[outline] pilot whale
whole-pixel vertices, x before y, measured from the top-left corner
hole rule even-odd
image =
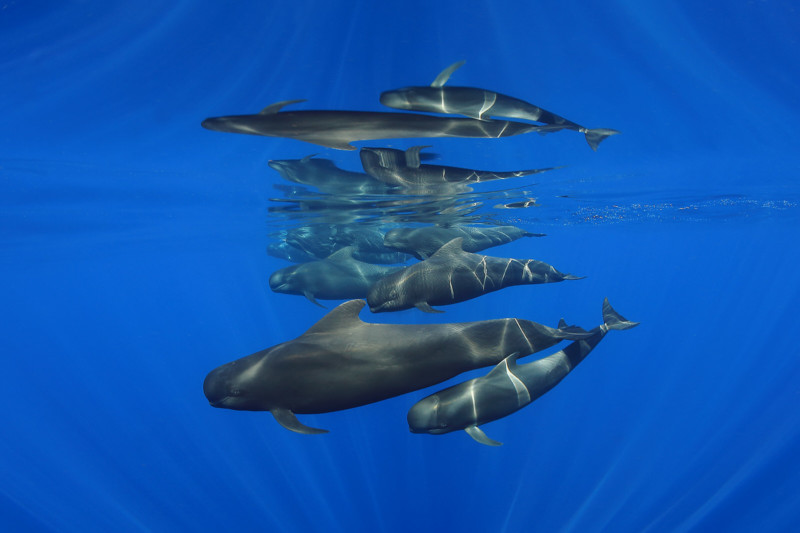
[[[282,426],[296,432],[310,434],[327,432],[303,425],[294,415],[332,412],[368,404],[438,384],[463,372],[499,363],[510,353],[531,354],[552,346],[563,340],[576,340],[589,337],[590,333],[578,327],[568,327],[562,322],[557,329],[526,320],[510,318],[461,323],[414,325],[387,325],[362,322],[358,315],[366,303],[362,300],[351,300],[336,307],[299,337],[220,366],[207,375],[203,384],[204,394],[212,406],[236,410],[269,411]]]
[[[405,188],[448,186],[497,180],[526,176],[555,169],[553,167],[512,171],[487,171],[448,166],[428,164],[421,164],[420,151],[428,146],[414,146],[404,151],[390,148],[383,148],[365,147],[360,150],[360,158],[364,169],[367,174],[388,185]]]
[[[257,114],[214,117],[205,119],[201,124],[206,129],[225,132],[291,138],[339,150],[356,150],[350,142],[361,140],[448,137],[499,138],[533,132],[546,133],[563,129],[563,125],[533,125],[525,123],[499,120],[482,121],[469,118],[453,118],[407,113],[319,110],[279,112],[282,107],[305,100],[280,101],[267,107]]]
[[[284,179],[296,183],[312,186],[322,192],[337,195],[369,195],[388,194],[393,188],[365,173],[353,172],[339,168],[331,159],[313,158],[312,154],[301,159],[295,160],[269,160],[268,165],[279,173]]]
[[[275,292],[290,294],[300,294],[316,305],[324,307],[315,299],[340,300],[366,297],[367,292],[374,283],[383,277],[402,269],[404,267],[375,265],[360,261],[353,257],[354,248],[350,246],[339,250],[324,259],[286,267],[273,272],[269,279],[270,288]]]
[[[384,245],[397,250],[414,255],[418,259],[425,259],[433,254],[445,244],[455,238],[462,237],[462,247],[464,251],[475,252],[514,241],[523,237],[544,237],[544,234],[529,232],[513,226],[477,227],[461,225],[445,226],[399,227],[387,231],[384,237]]]
[[[535,121],[559,126],[584,133],[588,145],[596,151],[600,142],[612,135],[621,133],[617,130],[602,128],[590,129],[522,100],[492,91],[470,87],[444,86],[453,72],[463,65],[466,61],[459,61],[443,70],[430,86],[412,86],[383,92],[380,97],[380,102],[387,107],[398,109],[462,115],[476,119],[486,120],[490,117],[504,117]]]
[[[582,277],[562,273],[550,265],[540,261],[493,257],[466,252],[462,248],[463,237],[458,237],[444,245],[428,259],[387,275],[374,283],[368,292],[367,301],[373,313],[408,309],[415,307],[425,312],[443,312],[433,308],[432,305],[447,305],[475,298],[481,295],[515,285],[552,283],[567,280],[578,280]]]
[[[610,330],[621,330],[633,328],[639,323],[629,321],[617,313],[605,298],[603,305],[604,324],[593,329],[589,338],[575,341],[562,350],[552,355],[524,365],[517,365],[518,353],[509,355],[485,376],[473,379],[442,390],[419,401],[409,410],[407,418],[411,432],[416,433],[443,434],[462,429],[479,443],[495,446],[502,444],[489,438],[478,426],[509,415],[534,401],[553,388],[591,352]]]

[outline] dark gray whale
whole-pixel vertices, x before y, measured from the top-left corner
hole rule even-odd
[[[268,165],[275,170],[285,179],[292,182],[312,186],[323,192],[332,194],[345,195],[386,194],[393,188],[367,174],[349,171],[339,168],[332,160],[307,156],[298,160],[269,160]]]
[[[433,305],[447,305],[467,300],[514,285],[551,283],[582,278],[560,272],[550,265],[541,261],[491,257],[467,252],[462,249],[462,238],[456,238],[444,245],[428,259],[386,276],[375,283],[368,292],[367,301],[372,312],[396,311],[415,307],[426,312],[442,312],[432,308]]]
[[[580,328],[561,326],[556,329],[526,320],[511,318],[462,323],[419,325],[389,325],[365,323],[357,316],[365,304],[364,300],[350,300],[333,309],[300,337],[220,366],[206,376],[203,386],[205,396],[213,407],[251,411],[270,411],[278,422],[286,428],[301,433],[320,433],[325,431],[308,427],[298,421],[295,414],[323,413],[347,409],[379,401],[440,383],[463,372],[499,363],[510,353],[531,354],[552,346],[560,341],[587,338],[592,335]]]
[[[590,338],[575,341],[562,350],[552,355],[524,365],[516,365],[520,354],[514,353],[508,356],[485,376],[467,381],[440,391],[417,402],[409,411],[407,417],[410,429],[414,433],[442,434],[464,429],[472,438],[481,443],[494,446],[502,444],[489,438],[478,426],[509,415],[534,401],[553,388],[590,353],[611,329],[622,330],[634,327],[639,323],[629,321],[617,313],[606,299],[603,305],[604,324],[592,330]]]
[[[290,229],[285,231],[283,239],[287,245],[304,252],[318,259],[324,259],[336,251],[348,246],[354,247],[353,257],[364,262],[388,264],[406,262],[408,256],[384,245],[384,232],[377,227],[369,225],[322,223],[315,223]]]
[[[356,260],[353,256],[354,247],[345,247],[335,252],[325,259],[291,266],[277,270],[269,277],[269,285],[274,292],[303,295],[313,303],[321,306],[316,299],[337,300],[360,298],[365,298],[370,287],[381,278],[402,269],[400,266],[379,266]]]
[[[304,100],[291,100],[272,104],[257,114],[216,117],[206,119],[200,124],[206,129],[217,131],[277,137],[291,138],[339,150],[356,150],[351,141],[408,138],[459,137],[486,138],[500,138],[532,132],[546,133],[563,129],[561,125],[534,125],[518,122],[489,120],[485,121],[468,118],[453,118],[407,113],[314,110],[279,112],[283,106]]]
[[[554,167],[513,171],[491,171],[475,170],[457,167],[421,163],[420,151],[428,146],[414,146],[404,151],[390,148],[383,148],[365,147],[360,149],[360,158],[365,172],[374,178],[391,186],[400,187],[408,189],[469,184],[525,176],[543,172],[554,169]]]
[[[584,133],[587,142],[592,149],[596,151],[600,142],[609,136],[620,133],[616,130],[603,128],[589,129],[544,109],[519,99],[484,89],[469,87],[444,86],[452,73],[465,63],[461,61],[448,67],[440,73],[430,86],[414,86],[383,92],[380,97],[381,104],[397,109],[462,115],[476,119],[484,119],[497,116],[542,122],[551,125],[560,125],[566,128]]]
[[[514,226],[479,227],[459,225],[448,226],[398,227],[387,231],[384,237],[384,246],[414,255],[418,259],[425,259],[431,256],[445,244],[455,238],[462,237],[462,250],[469,252],[478,252],[491,247],[508,243],[524,237],[541,237],[545,234],[531,233]]]

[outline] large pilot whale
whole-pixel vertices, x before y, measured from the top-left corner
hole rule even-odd
[[[533,132],[546,133],[563,129],[562,125],[538,125],[500,120],[478,120],[470,118],[453,118],[407,113],[322,110],[292,111],[279,112],[282,107],[305,100],[280,101],[267,107],[257,114],[214,117],[205,119],[201,124],[206,129],[225,132],[291,138],[339,150],[356,150],[351,142],[361,140],[446,137],[498,138]]]
[[[364,300],[351,300],[336,307],[298,338],[255,353],[216,368],[207,375],[202,387],[211,406],[237,410],[270,411],[282,426],[293,431],[310,434],[326,432],[302,424],[294,415],[331,412],[368,404],[431,386],[467,371],[499,363],[510,353],[531,354],[552,346],[562,340],[576,340],[589,337],[590,333],[580,328],[567,326],[562,322],[557,329],[526,320],[510,318],[461,323],[417,325],[390,325],[365,323],[357,316],[365,304]]]
[[[518,353],[509,355],[485,376],[473,379],[442,390],[419,401],[409,411],[407,417],[410,429],[414,433],[442,434],[463,429],[474,439],[480,443],[495,446],[502,444],[489,438],[478,426],[509,415],[534,401],[553,388],[591,352],[611,329],[622,330],[634,327],[639,323],[629,321],[617,313],[606,299],[603,304],[603,314],[604,324],[591,330],[592,337],[575,341],[562,350],[552,355],[524,365],[517,365]]]
[[[451,74],[466,62],[460,61],[443,70],[436,78],[430,86],[412,86],[383,92],[380,97],[380,102],[388,107],[398,109],[462,115],[476,119],[484,120],[490,117],[504,117],[535,121],[553,125],[560,125],[566,128],[584,133],[587,142],[592,149],[596,151],[600,142],[609,136],[620,133],[616,130],[603,128],[590,129],[522,100],[492,91],[470,87],[444,86]]]
[[[425,260],[385,276],[374,283],[367,294],[367,301],[373,313],[408,309],[415,307],[426,312],[441,312],[431,306],[453,304],[508,287],[518,285],[552,283],[583,278],[563,273],[547,263],[530,259],[500,258],[465,252],[462,247],[463,237],[458,237],[444,245],[436,252]]]

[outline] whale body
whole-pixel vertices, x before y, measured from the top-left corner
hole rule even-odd
[[[524,365],[517,365],[518,353],[511,354],[484,376],[461,383],[438,392],[419,401],[409,410],[407,418],[411,432],[418,433],[440,434],[463,430],[480,443],[495,446],[502,444],[488,437],[478,426],[509,415],[526,406],[553,388],[583,360],[599,343],[610,329],[622,330],[634,327],[639,323],[629,321],[617,313],[606,299],[603,305],[604,324],[593,329],[589,338],[574,341],[564,349],[552,355]]]
[[[541,122],[552,125],[559,125],[565,128],[583,133],[589,146],[596,151],[600,142],[612,135],[620,133],[616,130],[604,128],[590,129],[525,101],[489,90],[471,87],[444,86],[451,74],[465,62],[461,61],[451,65],[442,71],[430,86],[412,86],[383,92],[380,97],[380,102],[388,107],[413,111],[422,111],[449,114],[456,114],[483,120],[496,116]]]
[[[277,421],[287,429],[306,434],[326,432],[302,424],[294,415],[331,412],[361,406],[431,386],[467,371],[496,364],[510,353],[531,354],[547,348],[563,340],[575,340],[589,337],[590,333],[580,328],[561,324],[556,329],[523,319],[510,318],[461,323],[405,325],[375,324],[361,321],[357,315],[366,303],[362,300],[351,300],[340,305],[328,313],[300,337],[225,364],[209,372],[203,384],[204,394],[213,407],[250,411],[270,411]]]
[[[408,138],[465,137],[478,138],[500,138],[532,132],[546,133],[563,129],[561,125],[548,125],[544,126],[501,120],[482,121],[469,118],[453,118],[407,113],[321,110],[279,112],[282,107],[304,100],[290,100],[270,105],[257,114],[214,117],[205,119],[201,124],[204,128],[215,131],[277,137],[291,138],[326,147],[341,150],[356,150],[351,141]]]

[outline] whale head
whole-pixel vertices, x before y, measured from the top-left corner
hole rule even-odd
[[[368,292],[367,301],[371,312],[375,313],[410,307],[405,305],[408,299],[400,284],[385,278],[372,285]],[[395,278],[391,274],[387,277]]]
[[[296,281],[298,266],[290,266],[276,271],[270,275],[269,281],[269,285],[272,291],[280,293],[302,293]]]
[[[410,240],[408,236],[408,232],[406,228],[394,228],[388,231],[387,231],[384,237],[384,246],[397,249],[406,250],[410,248]]]
[[[265,389],[259,378],[259,371],[263,364],[264,358],[258,353],[231,362],[218,367],[208,373],[203,384],[203,391],[210,405],[214,407],[238,410],[258,411],[269,410],[270,402],[264,395]]]
[[[238,115],[215,117],[207,118],[200,123],[202,127],[209,130],[223,132],[257,135],[274,136],[269,127],[265,127],[271,116],[256,115]]]
[[[438,394],[434,394],[421,400],[410,409],[407,415],[407,419],[410,431],[416,433],[442,434],[454,431],[460,429],[451,427],[445,417],[441,416],[440,408],[441,404],[441,400]]]
[[[384,92],[380,96],[380,103],[388,107],[398,109],[403,109],[407,110],[412,109],[411,100],[410,95],[411,97],[412,92],[411,88],[403,88]]]
[[[441,434],[462,430],[479,423],[479,413],[485,406],[485,398],[480,390],[481,378],[476,378],[439,391],[422,399],[412,406],[407,415],[410,432],[416,433]]]

